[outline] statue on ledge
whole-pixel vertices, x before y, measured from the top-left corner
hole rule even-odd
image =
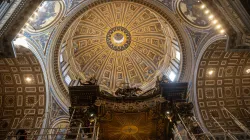
[[[79,78],[79,81],[81,85],[97,85],[97,81],[94,76],[92,77],[88,80],[89,81],[83,82],[82,79]]]
[[[140,88],[134,87],[133,88],[128,86],[128,84],[129,83],[125,83],[127,86],[124,86],[124,88],[118,88],[115,93],[115,95],[122,97],[137,97],[142,90]]]
[[[160,90],[160,84],[165,83],[171,83],[171,82],[167,77],[167,76],[163,74],[161,78],[159,77],[161,76],[157,76],[157,78],[155,88],[158,90]]]
[[[166,75],[163,74],[161,78],[158,76],[157,78],[157,82],[162,83],[171,83],[171,82]]]

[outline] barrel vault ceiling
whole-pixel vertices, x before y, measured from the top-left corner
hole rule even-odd
[[[197,100],[201,115],[207,129],[214,133],[218,133],[223,131],[215,122],[212,118],[212,116],[227,130],[234,132],[243,132],[235,123],[228,113],[223,107],[227,109],[245,125],[249,128],[250,124],[249,118],[250,116],[249,112],[250,106],[250,52],[229,52],[225,51],[226,40],[221,40],[213,43],[205,50],[199,63],[196,82]]]
[[[2,139],[7,132],[11,132],[11,129],[20,128],[38,128],[42,126],[43,120],[43,115],[45,112],[45,104],[46,96],[45,83],[43,74],[42,69],[36,57],[30,50],[23,47],[15,48],[17,57],[15,58],[10,58],[0,59],[0,119],[0,136]],[[39,130],[36,131],[39,133]],[[22,117],[27,116],[24,118]]]

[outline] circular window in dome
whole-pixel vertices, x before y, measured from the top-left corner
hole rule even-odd
[[[107,44],[112,50],[117,51],[122,51],[126,49],[130,46],[131,40],[131,36],[129,32],[126,28],[120,26],[116,26],[116,27],[110,29],[108,33],[107,32],[106,40]]]
[[[121,88],[139,88],[143,93],[149,90],[155,86],[155,82],[158,76],[167,75],[169,79],[173,81],[178,79],[181,62],[181,51],[179,47],[179,42],[173,29],[166,19],[156,12],[148,7],[137,3],[126,1],[115,1],[101,4],[94,7],[85,12],[75,23],[72,23],[71,30],[72,32],[64,38],[64,42],[61,47],[59,59],[61,70],[61,75],[66,85],[70,86],[81,85],[78,83],[90,83],[94,78],[101,89],[114,95],[117,90]]]

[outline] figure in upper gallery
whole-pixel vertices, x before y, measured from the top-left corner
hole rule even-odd
[[[168,79],[167,75],[162,75],[161,79],[159,76],[157,77],[156,86],[159,86],[160,83],[168,83],[172,82]]]

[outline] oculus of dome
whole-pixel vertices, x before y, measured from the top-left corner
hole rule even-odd
[[[114,43],[121,44],[124,40],[124,35],[121,33],[117,32],[116,34],[115,32],[112,38],[114,39],[112,39]]]
[[[122,51],[126,49],[130,46],[131,40],[131,35],[127,29],[123,27],[119,26],[117,27],[111,28],[107,34],[106,39],[107,44],[112,50],[117,51]]]

